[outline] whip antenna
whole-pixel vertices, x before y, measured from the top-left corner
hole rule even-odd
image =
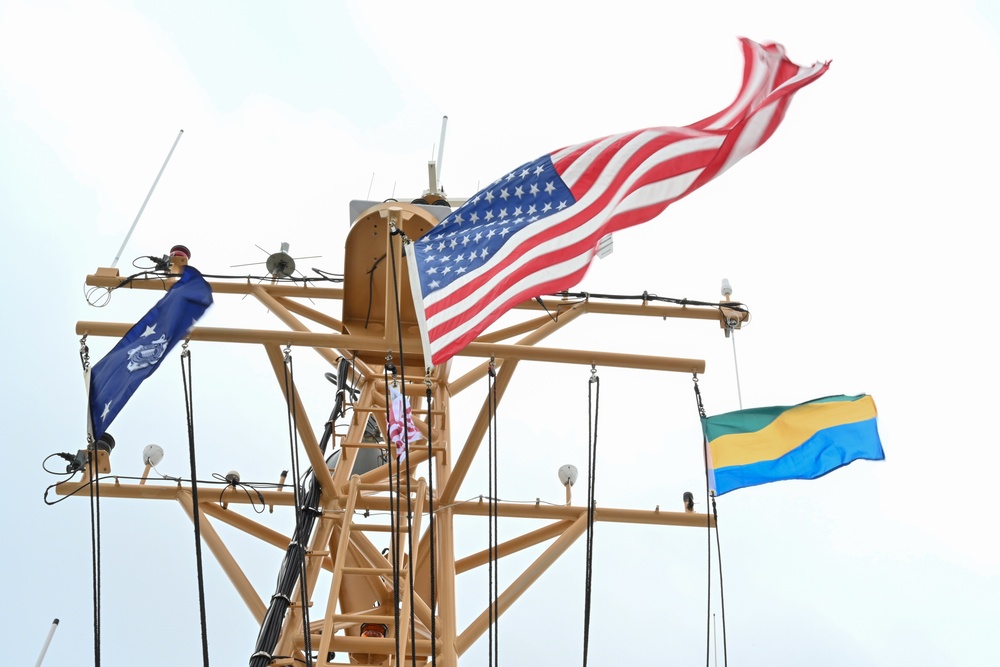
[[[59,622],[58,618],[54,619],[44,643],[40,654],[35,664],[35,667],[40,667],[53,637],[54,633],[58,626]]]
[[[178,134],[168,154],[140,208],[128,232],[111,265],[111,268],[115,268],[127,243],[136,227],[139,220],[173,153],[183,133],[183,129],[181,129]]]
[[[442,121],[440,138],[438,150],[436,169],[436,183],[431,184],[435,191],[439,193],[442,192],[441,187],[441,180],[440,178],[442,170],[444,145],[448,119],[448,115],[442,116]]]

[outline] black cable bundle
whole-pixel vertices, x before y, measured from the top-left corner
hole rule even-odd
[[[314,527],[321,491],[314,470],[309,470],[306,493],[303,498],[292,539],[280,568],[275,593],[272,597],[260,629],[254,652],[249,661],[250,667],[268,667],[280,635],[281,627],[291,601],[292,594],[298,582],[304,555]],[[349,362],[342,358],[338,365],[335,403],[320,442],[320,449],[324,453],[333,433],[334,424],[344,413],[344,393]]]

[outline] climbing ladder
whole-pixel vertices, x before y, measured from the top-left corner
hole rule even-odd
[[[327,602],[327,612],[320,629],[318,667],[341,665],[375,665],[394,664],[397,636],[399,640],[400,660],[409,655],[411,644],[410,628],[412,580],[409,564],[414,561],[408,548],[410,530],[419,535],[427,489],[425,480],[421,479],[411,483],[412,522],[407,522],[406,497],[399,498],[400,509],[393,526],[355,522],[355,512],[362,496],[393,493],[390,483],[364,484],[358,476],[352,476],[348,486],[341,520],[335,531],[333,578]],[[343,610],[344,602],[351,599],[351,593],[345,589],[352,586],[372,589],[379,597],[379,604],[368,609]],[[418,601],[414,615],[418,628],[418,635],[426,635],[430,622],[430,609]],[[384,556],[363,534],[367,532],[389,533],[392,546]],[[393,558],[398,569],[398,589],[399,617],[390,612],[397,599],[393,592],[394,571]],[[331,661],[333,653],[348,652],[351,658],[349,663]],[[362,632],[362,627],[369,626],[384,626],[383,631]],[[427,650],[420,651],[425,640],[418,642],[417,654],[426,661]]]

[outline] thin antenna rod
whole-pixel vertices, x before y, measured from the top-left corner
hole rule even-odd
[[[447,128],[448,117],[446,114],[442,119],[441,131],[438,152],[436,167],[437,179],[435,190],[439,193],[441,192],[441,177],[443,161],[443,153],[445,141],[445,137]]]
[[[714,663],[715,667],[718,667],[717,637],[716,624],[716,615],[714,612],[712,615],[713,631],[714,649]]]
[[[111,268],[115,268],[125,248],[137,224],[171,157],[183,133],[183,129],[181,129],[178,134],[146,197],[141,206],[128,232],[111,265]]]
[[[370,182],[368,190],[367,199],[370,200],[370,196],[373,183],[374,179],[375,173],[374,170],[371,176]]]
[[[56,617],[53,621],[39,656],[35,664],[35,667],[40,667],[53,637],[54,633],[57,628],[60,620]]]
[[[737,390],[740,409],[743,409],[742,397],[739,372],[735,338],[735,332],[731,330],[732,345],[733,349],[734,363]]]

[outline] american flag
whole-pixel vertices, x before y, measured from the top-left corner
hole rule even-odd
[[[427,366],[443,364],[512,307],[528,299],[572,287],[582,278],[597,250],[598,241],[609,233],[653,219],[671,204],[717,176],[765,142],[780,123],[794,92],[823,75],[829,62],[802,68],[788,60],[781,44],[762,44],[743,38],[745,67],[741,90],[733,103],[718,114],[684,127],[656,127],[611,136],[557,150],[504,174],[446,217],[438,226],[407,246],[408,263]]]

